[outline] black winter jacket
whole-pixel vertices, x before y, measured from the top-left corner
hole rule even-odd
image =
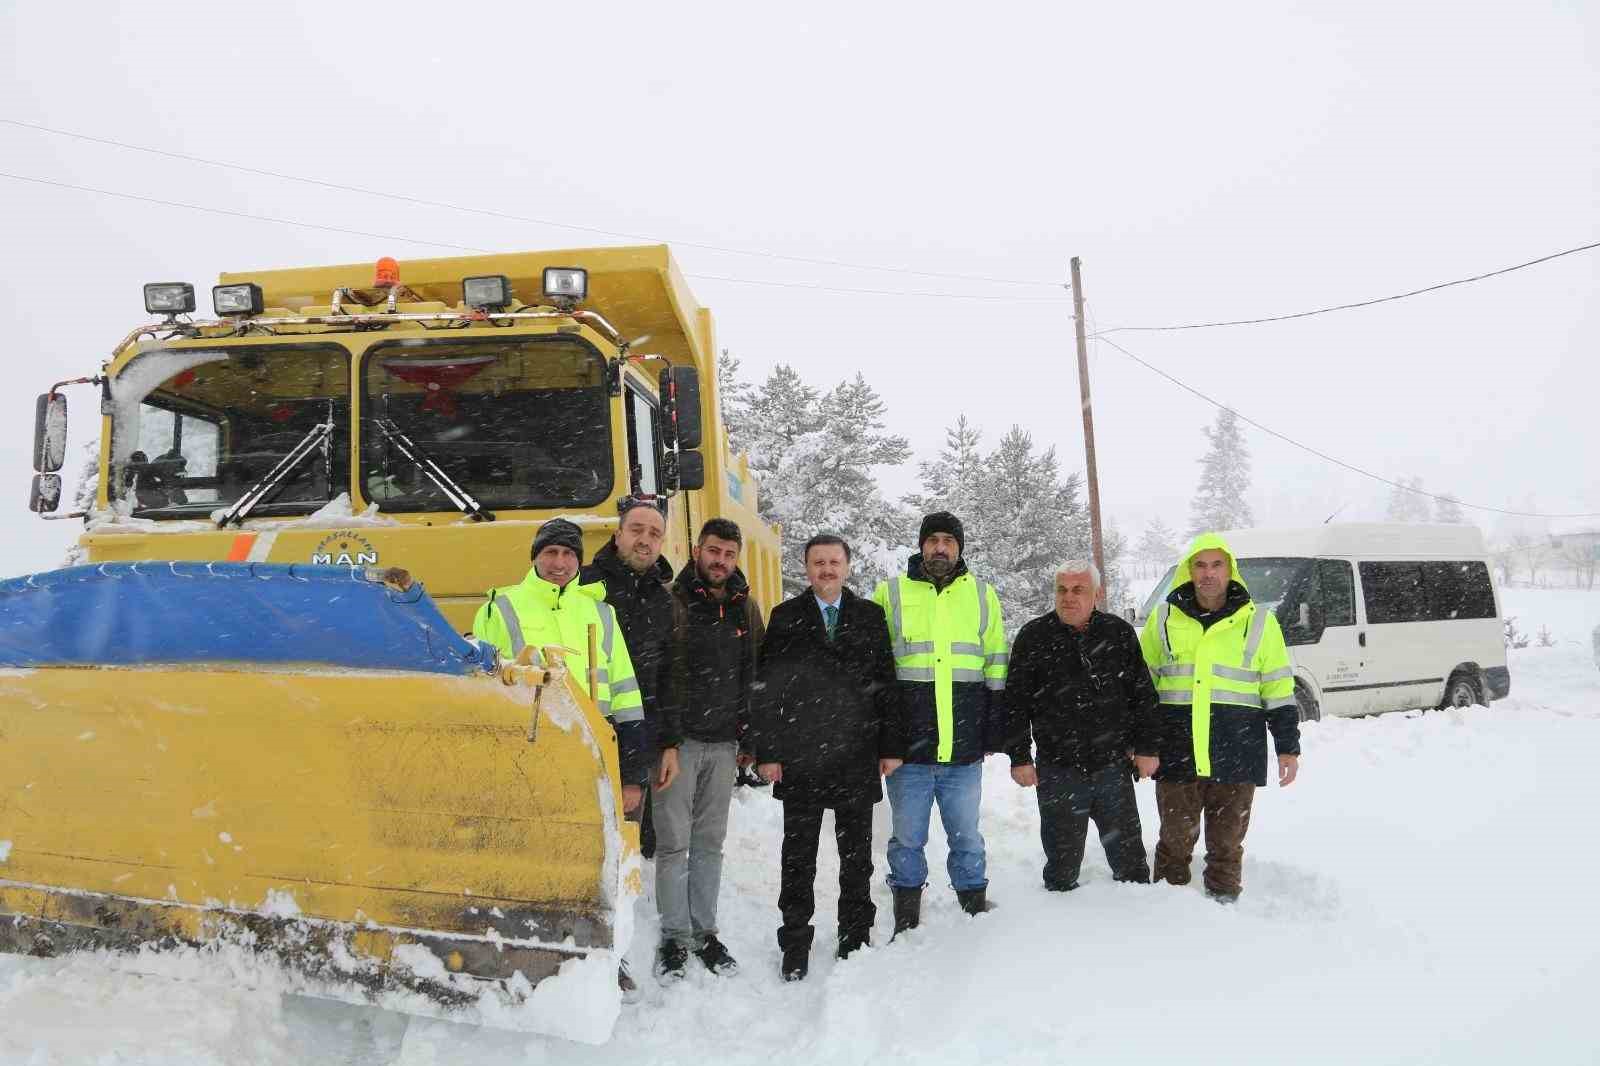
[[[829,642],[821,608],[810,588],[774,609],[760,650],[761,686],[756,697],[750,732],[750,749],[759,763],[781,763],[782,777],[772,792],[777,799],[835,808],[871,806],[883,797],[877,759],[903,757],[898,687],[886,615],[878,605],[843,589],[834,639]]]
[[[646,722],[645,752],[657,751],[660,729],[659,687],[672,621],[671,585],[674,574],[665,558],[659,558],[650,571],[640,575],[620,559],[613,541],[607,543],[584,568],[579,579],[582,583],[602,582],[605,587],[605,602],[613,607],[631,658],[641,691]]]
[[[1159,698],[1142,654],[1137,633],[1125,620],[1094,610],[1082,635],[1051,611],[1024,624],[1012,645],[1006,692],[1011,727],[1007,748],[1013,767],[1034,763],[1033,744],[1037,744],[1037,762],[1089,776],[1112,765],[1126,765],[1129,749],[1141,755],[1158,754]]]
[[[751,595],[746,578],[737,568],[727,580],[723,599],[712,598],[691,560],[680,572],[670,592],[676,601],[659,686],[660,748],[676,747],[686,738],[712,743],[741,739],[748,725],[752,696],[757,679],[758,653],[763,630],[760,608]]]

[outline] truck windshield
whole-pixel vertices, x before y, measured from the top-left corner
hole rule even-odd
[[[155,350],[132,359],[113,383],[113,468],[109,495],[128,504],[135,516],[201,518],[226,508],[273,469],[318,425],[332,420],[335,428],[326,447],[313,450],[251,512],[257,516],[309,514],[348,489],[349,354],[342,346],[321,345]]]
[[[604,362],[596,350],[579,338],[559,336],[498,339],[405,340],[374,345],[362,363],[363,427],[361,442],[361,477],[365,496],[389,512],[456,510],[456,505],[380,427],[382,422],[403,434],[454,483],[490,510],[593,506],[607,499],[612,487],[612,449]]]

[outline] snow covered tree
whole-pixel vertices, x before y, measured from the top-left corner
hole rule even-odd
[[[1177,534],[1158,516],[1150,522],[1133,552],[1133,559],[1144,567],[1158,570],[1174,563],[1180,550]]]
[[[1251,460],[1236,413],[1227,409],[1220,409],[1213,426],[1202,428],[1209,445],[1206,453],[1199,461],[1202,471],[1198,487],[1191,503],[1190,534],[1195,535],[1205,532],[1253,526],[1253,517],[1245,496],[1250,486]]]
[[[1461,505],[1453,495],[1446,494],[1434,501],[1434,513],[1433,520],[1438,523],[1453,524],[1469,524]]]
[[[1427,523],[1430,519],[1430,498],[1423,492],[1423,478],[1414,476],[1410,478],[1402,478],[1391,491],[1385,521],[1400,523]]]
[[[886,406],[861,374],[824,393],[803,381],[793,368],[780,364],[758,389],[730,390],[730,441],[748,454],[759,487],[758,508],[762,518],[782,525],[782,563],[785,594],[793,594],[805,588],[803,545],[814,533],[831,532],[844,537],[852,546],[852,587],[865,594],[904,557],[910,519],[904,509],[883,498],[873,468],[904,463],[911,455],[907,438],[886,432]],[[738,362],[726,355],[719,363],[719,373],[734,378]]]
[[[982,431],[970,424],[963,413],[954,426],[947,428],[945,446],[934,460],[921,462],[917,466],[924,493],[907,496],[904,502],[924,514],[943,510],[957,514],[970,529],[972,521],[981,521],[981,515],[970,514],[981,493],[984,479],[984,460],[980,450]]]
[[[717,381],[720,412],[734,452],[745,451],[744,436],[754,395],[754,388],[739,375],[741,361],[724,348],[719,355],[717,365]]]
[[[1069,558],[1087,558],[1091,555],[1087,513],[1081,501],[1082,481],[1076,472],[1062,478],[1054,448],[1037,453],[1030,433],[1015,425],[987,455],[980,451],[982,432],[962,416],[946,432],[946,444],[936,459],[918,464],[924,491],[905,498],[918,515],[946,509],[961,518],[965,529],[965,558],[970,568],[995,585],[1009,633],[1050,607],[1054,567]]]

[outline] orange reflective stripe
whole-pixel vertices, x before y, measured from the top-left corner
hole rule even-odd
[[[237,534],[232,542],[226,558],[227,561],[234,562],[246,561],[257,537],[255,532]]]

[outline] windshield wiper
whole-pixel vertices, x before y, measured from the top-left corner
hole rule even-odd
[[[249,487],[218,521],[218,529],[224,528],[231,522],[241,525],[252,509],[279,488],[290,473],[308,456],[320,448],[326,460],[328,446],[334,427],[331,417],[327,422],[314,426],[300,442],[264,476]]]
[[[457,509],[470,516],[476,521],[495,521],[495,515],[485,509],[471,494],[452,478],[406,434],[389,418],[374,418],[373,422],[404,457],[413,463],[449,500]]]

